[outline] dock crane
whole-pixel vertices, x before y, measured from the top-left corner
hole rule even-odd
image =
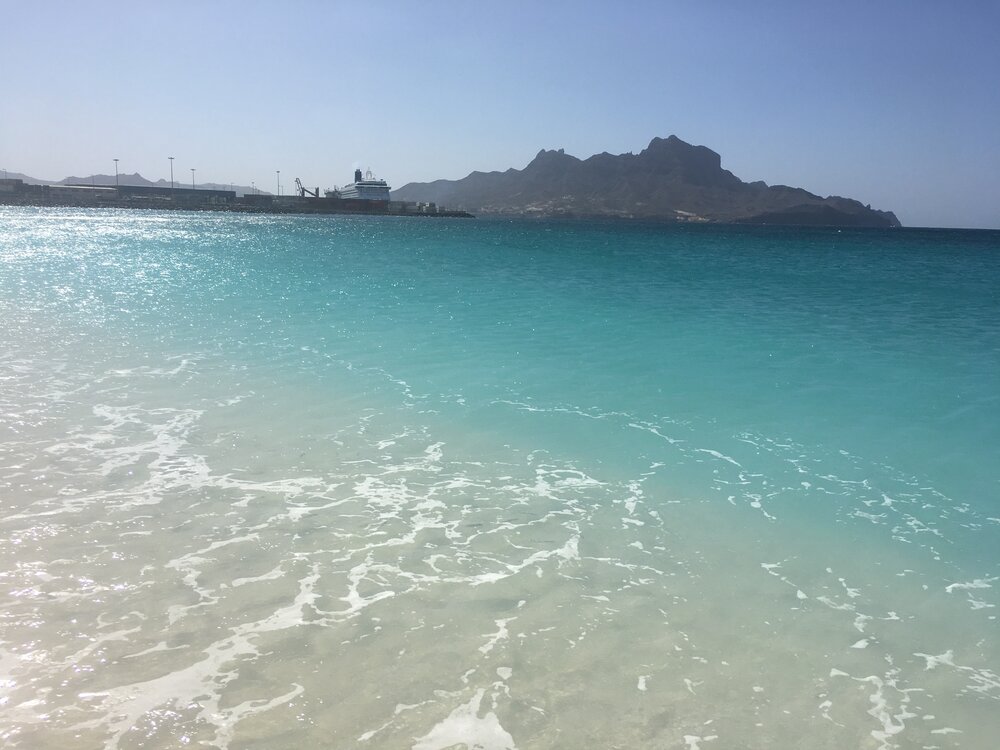
[[[295,184],[300,197],[304,197],[309,196],[315,198],[319,198],[319,189],[317,186],[314,191],[308,189],[303,186],[300,179],[296,176],[295,180]]]

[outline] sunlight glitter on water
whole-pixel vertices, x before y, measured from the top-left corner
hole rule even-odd
[[[542,232],[532,225],[432,226],[402,222],[142,215],[140,230],[126,214],[86,212],[45,219],[24,211],[7,213],[3,349],[2,570],[6,614],[0,622],[0,708],[11,747],[311,746],[540,748],[558,746],[779,747],[810,737],[814,747],[991,747],[1000,688],[996,622],[1000,512],[977,488],[992,487],[988,383],[975,393],[977,362],[952,377],[987,413],[963,426],[961,482],[944,461],[920,464],[939,444],[892,445],[883,428],[905,417],[868,409],[870,397],[903,409],[932,387],[926,378],[900,394],[895,359],[936,374],[936,362],[898,342],[804,338],[830,310],[820,298],[813,321],[772,318],[744,295],[730,317],[684,285],[720,292],[724,277],[618,265],[615,254],[661,241],[695,257],[725,238],[590,229],[590,233]],[[854,367],[864,382],[877,367],[895,393],[846,387]],[[587,241],[602,249],[608,235],[619,242],[612,254],[587,244],[570,262],[551,245]],[[848,363],[822,394],[828,359]],[[606,294],[596,280],[614,285],[613,267],[630,295]],[[979,343],[995,340],[998,323],[980,320]],[[869,330],[855,307],[855,332]],[[475,254],[481,242],[500,258]],[[907,422],[926,440],[922,420]]]

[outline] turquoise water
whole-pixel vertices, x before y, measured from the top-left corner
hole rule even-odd
[[[13,748],[331,747],[500,750],[565,747],[750,748],[990,748],[1000,733],[1000,232],[860,231],[334,217],[323,218],[0,208],[0,738]]]

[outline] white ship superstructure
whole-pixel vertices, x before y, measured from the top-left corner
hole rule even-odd
[[[338,191],[341,198],[350,199],[389,201],[390,197],[390,189],[385,180],[374,178],[370,169],[363,176],[360,169],[356,169],[353,183],[341,187]]]

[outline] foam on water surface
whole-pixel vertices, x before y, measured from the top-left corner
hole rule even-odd
[[[0,283],[2,410],[0,557],[4,617],[0,623],[0,734],[10,747],[336,746],[450,748],[793,746],[808,735],[811,747],[993,747],[1000,690],[996,612],[1000,559],[996,465],[1000,408],[989,373],[1000,363],[1000,312],[987,280],[1000,280],[996,237],[562,225],[3,210]]]

